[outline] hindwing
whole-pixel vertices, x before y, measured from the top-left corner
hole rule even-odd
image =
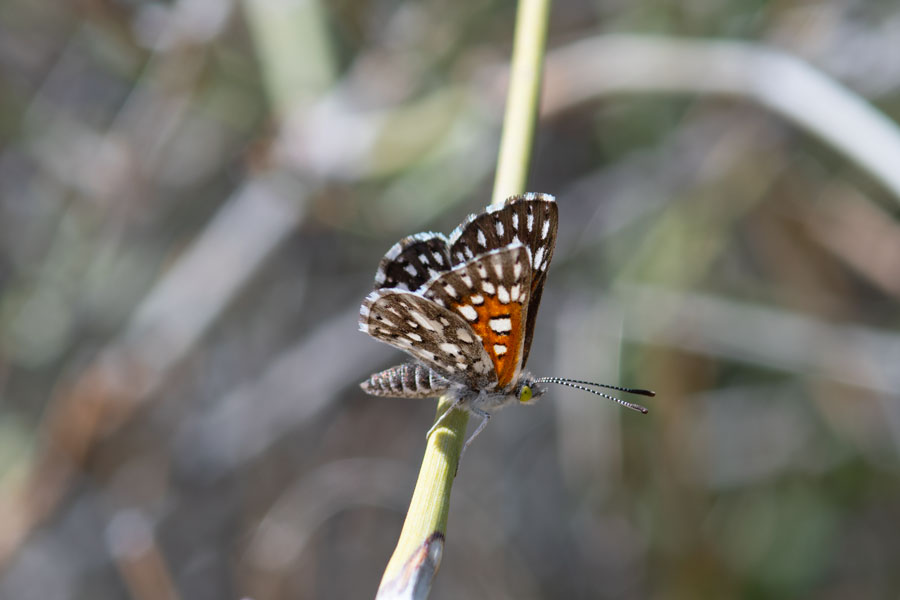
[[[399,290],[376,290],[368,295],[361,308],[359,323],[361,330],[378,340],[389,344],[406,352],[447,379],[454,381],[463,381],[473,389],[487,389],[495,387],[497,379],[491,360],[482,345],[481,340],[462,316],[418,294]]]

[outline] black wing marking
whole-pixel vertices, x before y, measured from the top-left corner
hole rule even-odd
[[[520,220],[524,215],[526,227],[518,230],[519,239],[532,250],[532,291],[528,309],[522,362],[523,366],[528,358],[533,338],[535,324],[549,265],[554,251],[558,228],[558,209],[554,196],[547,194],[527,194],[521,198],[513,198],[507,201],[513,204],[519,215]],[[532,213],[534,218],[533,226],[528,226]],[[528,196],[538,196],[536,202]]]

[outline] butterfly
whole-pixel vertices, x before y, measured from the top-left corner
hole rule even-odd
[[[654,392],[556,377],[535,378],[523,370],[531,348],[537,314],[558,230],[558,206],[551,194],[531,193],[509,197],[503,204],[469,216],[449,237],[430,231],[406,237],[392,247],[382,259],[376,272],[374,290],[366,297],[360,309],[359,329],[370,336],[406,352],[416,360],[376,373],[359,385],[370,395],[411,398],[425,398],[451,394],[455,402],[429,430],[428,435],[438,427],[444,417],[455,409],[463,409],[483,419],[464,445],[464,450],[485,427],[493,412],[512,403],[532,404],[546,392],[545,383],[557,383],[598,394],[645,414],[646,408],[588,388],[592,386],[651,396]]]

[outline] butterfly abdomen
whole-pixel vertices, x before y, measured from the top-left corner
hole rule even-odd
[[[437,397],[450,388],[450,382],[422,364],[402,364],[372,375],[359,385],[365,392],[371,395],[387,397],[418,398]]]

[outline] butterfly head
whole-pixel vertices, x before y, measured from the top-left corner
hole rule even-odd
[[[519,404],[532,404],[541,398],[546,391],[546,387],[529,375],[525,375],[520,380],[518,384],[514,389],[513,393]]]

